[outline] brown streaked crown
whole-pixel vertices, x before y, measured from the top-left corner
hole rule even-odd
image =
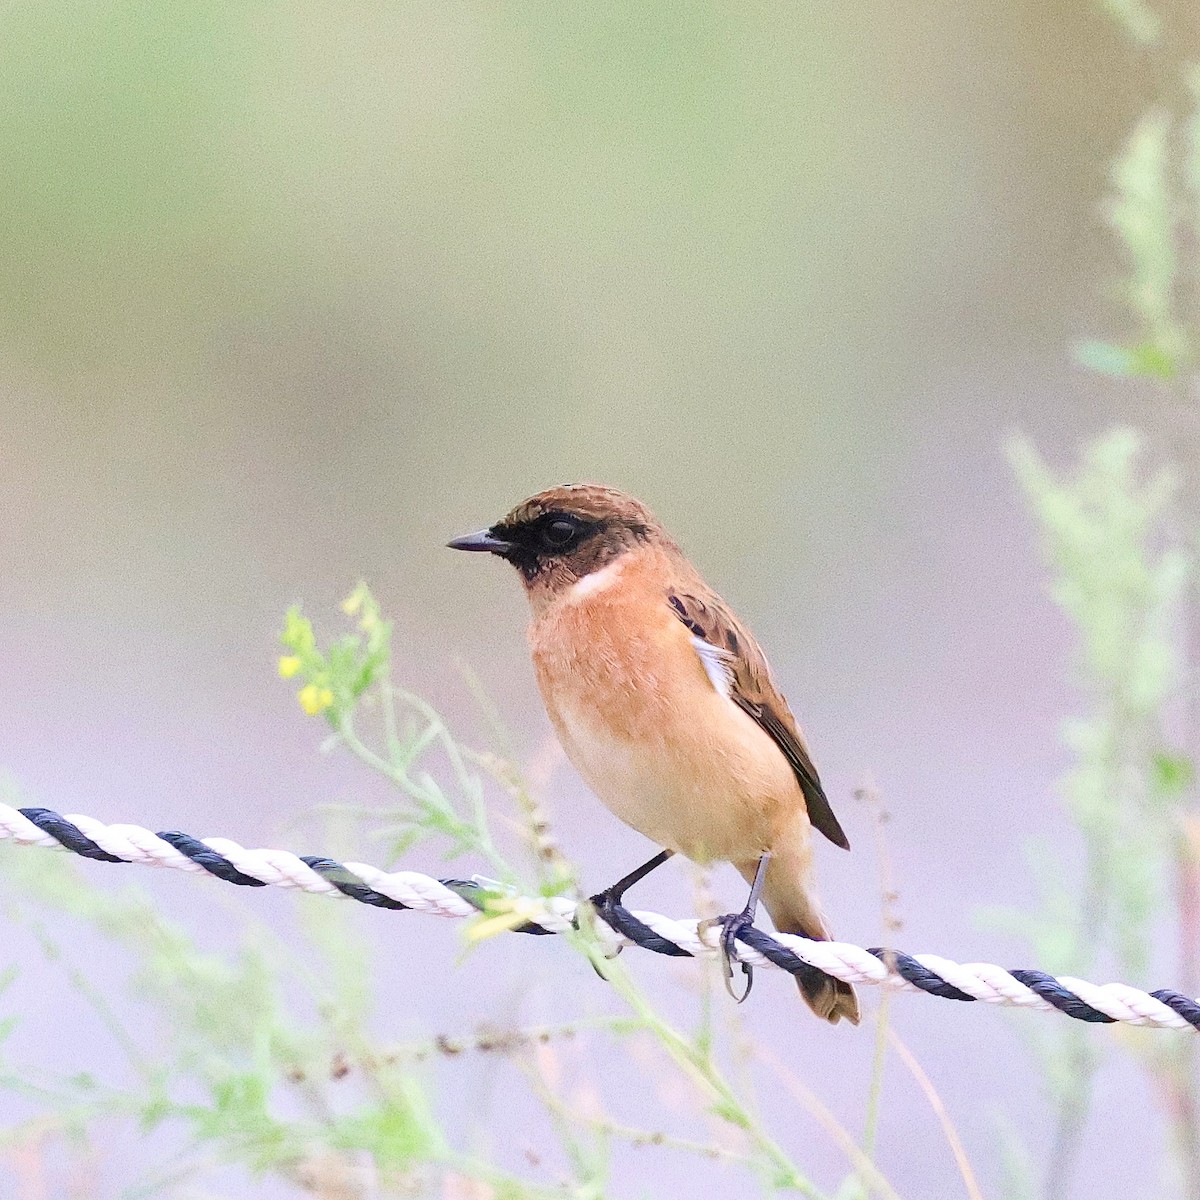
[[[550,514],[565,514],[594,522],[634,529],[644,534],[657,530],[661,532],[661,526],[654,514],[641,502],[629,494],[598,484],[580,483],[555,487],[536,494],[523,501],[502,518],[495,528],[520,526]]]
[[[650,542],[671,544],[659,521],[647,507],[630,495],[609,487],[583,483],[552,488],[525,499],[486,531],[450,544],[463,549],[486,549],[510,561],[519,570],[527,585],[556,590],[608,565],[626,551]]]

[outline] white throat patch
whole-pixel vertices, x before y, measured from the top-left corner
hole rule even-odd
[[[610,587],[617,579],[624,565],[619,558],[609,565],[582,577],[572,586],[567,594],[569,601],[579,601],[595,595]]]

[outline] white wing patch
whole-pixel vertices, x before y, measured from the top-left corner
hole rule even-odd
[[[692,635],[690,639],[699,656],[702,665],[713,687],[723,696],[727,698],[731,695],[734,682],[733,657],[728,651],[713,645],[697,635]]]

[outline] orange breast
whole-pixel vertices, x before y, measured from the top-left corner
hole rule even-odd
[[[712,685],[687,630],[667,605],[665,590],[652,568],[627,555],[603,586],[576,589],[545,608],[530,627],[529,637],[537,678],[552,722],[573,765],[612,812],[653,841],[697,860],[750,861],[774,846],[785,829],[794,835],[797,820],[807,823],[803,798],[789,766],[772,739],[746,714]]]

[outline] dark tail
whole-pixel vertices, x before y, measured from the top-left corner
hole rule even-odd
[[[796,934],[816,940],[830,940],[818,907],[803,882],[809,873],[807,846],[800,856],[778,851],[769,864],[762,899],[778,932]],[[834,1024],[845,1018],[853,1025],[860,1024],[860,1010],[853,986],[815,969],[795,977],[802,997],[817,1016]],[[755,865],[738,867],[747,880],[753,880]]]

